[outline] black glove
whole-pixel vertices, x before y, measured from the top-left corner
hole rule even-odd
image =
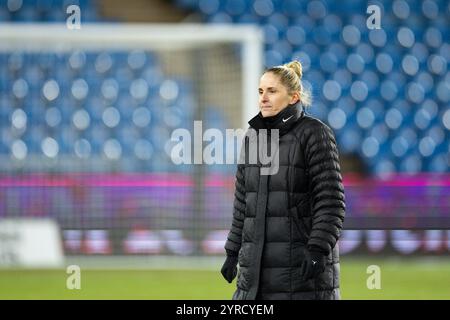
[[[301,265],[300,274],[302,280],[305,281],[309,280],[309,279],[317,277],[320,273],[324,272],[326,263],[326,255],[318,251],[312,250],[306,250],[306,255],[304,260]]]
[[[238,257],[237,255],[233,255],[227,254],[227,257],[222,267],[221,272],[224,278],[230,283],[231,283],[236,276],[237,274],[237,269]]]

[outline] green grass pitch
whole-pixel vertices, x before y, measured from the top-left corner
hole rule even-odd
[[[70,290],[66,288],[66,280],[69,275],[63,270],[12,270],[6,269],[0,270],[0,299],[176,299],[200,299],[211,300],[222,299],[229,300],[235,288],[235,282],[228,284],[221,276],[219,270],[120,270],[110,269],[106,270],[88,269],[81,269],[81,290]],[[394,260],[374,258],[353,258],[341,257],[341,289],[342,299],[450,299],[450,259],[446,258],[435,259],[419,258],[407,258]],[[381,289],[368,289],[366,283],[367,279],[370,275],[366,273],[367,267],[374,264],[381,268]]]

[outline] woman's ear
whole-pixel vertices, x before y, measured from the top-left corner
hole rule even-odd
[[[296,93],[293,93],[291,97],[290,104],[294,104],[298,102],[300,99],[299,93],[298,92],[294,92]]]

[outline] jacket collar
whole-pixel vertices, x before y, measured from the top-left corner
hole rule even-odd
[[[297,121],[299,119],[304,116],[304,111],[302,106],[300,102],[289,105],[275,116],[273,117],[272,121],[269,126],[260,112],[248,122],[251,127],[258,131],[261,129],[279,129],[280,136],[288,132]]]

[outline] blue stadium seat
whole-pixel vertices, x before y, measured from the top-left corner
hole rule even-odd
[[[417,172],[421,170],[436,172],[448,172],[445,159],[448,154],[450,115],[443,120],[450,98],[448,67],[449,51],[448,5],[446,1],[413,2],[381,0],[376,3],[383,7],[382,30],[369,30],[366,25],[367,2],[362,0],[347,2],[332,0],[311,1],[299,0],[224,0],[177,0],[176,4],[183,8],[198,12],[206,23],[253,23],[263,27],[265,38],[264,67],[282,64],[295,58],[303,62],[304,84],[312,86],[314,103],[309,112],[332,126],[343,152],[357,152],[368,165],[370,172],[380,174],[394,170],[401,172]],[[164,142],[174,127],[192,127],[195,96],[192,81],[165,75],[155,53],[147,51],[79,52],[62,54],[10,53],[0,54],[0,107],[0,119],[9,123],[15,108],[22,108],[27,115],[27,129],[20,138],[26,146],[28,154],[42,154],[41,142],[50,134],[54,135],[60,154],[74,153],[76,142],[79,150],[88,150],[92,156],[104,156],[104,142],[111,137],[116,138],[123,155],[132,155],[123,159],[123,169],[168,170],[180,171],[189,170],[189,166],[174,166],[168,158]],[[0,21],[39,22],[56,22],[66,17],[65,8],[72,3],[82,7],[82,20],[87,21],[99,21],[96,1],[82,0],[23,0],[21,6],[0,7]],[[85,109],[90,119],[89,128],[76,131],[76,138],[57,130],[67,126],[73,128],[73,114],[80,109]],[[211,107],[205,115],[205,125],[225,129],[228,125],[224,116]],[[120,116],[120,122],[111,128],[105,126],[103,115],[106,108],[115,108]],[[0,153],[10,153],[10,148],[3,139],[0,143]],[[150,160],[144,150],[150,144],[153,152]],[[210,170],[227,171],[226,166],[211,166]],[[141,141],[137,155],[135,151],[136,141]],[[147,113],[139,108],[147,108],[150,120],[146,122]],[[18,153],[23,146],[19,141],[16,145]],[[141,119],[137,126],[133,117]],[[81,140],[81,136],[85,138],[89,146]]]

